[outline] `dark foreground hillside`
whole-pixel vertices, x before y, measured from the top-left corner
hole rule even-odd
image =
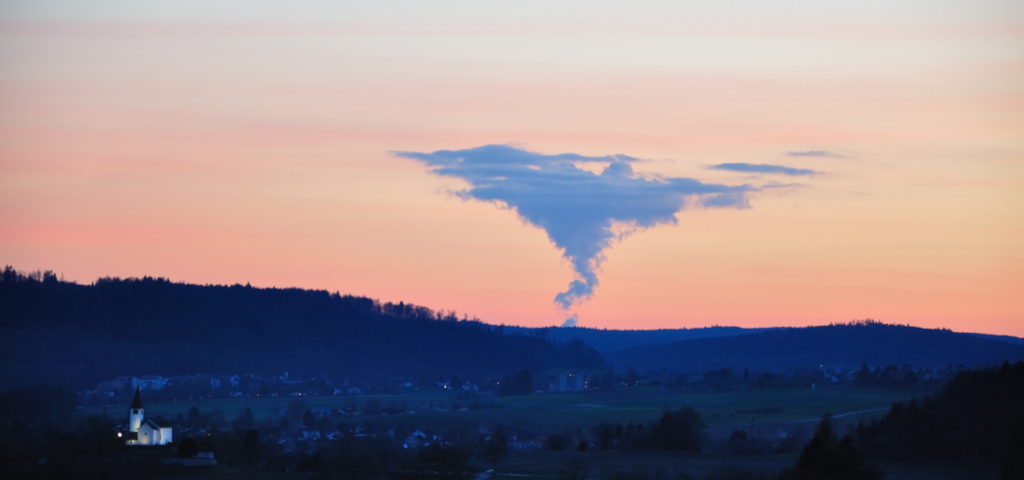
[[[753,371],[813,368],[819,365],[854,369],[864,363],[871,365],[910,365],[915,367],[982,366],[1024,359],[1024,345],[966,333],[866,322],[844,325],[772,329],[757,333],[725,337],[687,340],[661,345],[633,348],[605,353],[605,357],[618,368],[659,369],[686,371],[703,371],[725,367],[748,368]]]
[[[896,403],[882,419],[858,427],[857,434],[858,442],[866,452],[880,459],[931,461],[939,460],[999,464],[1004,479],[1024,479],[1024,361],[1013,364],[1006,362],[1001,367],[961,372],[936,394],[925,398]]]
[[[205,286],[175,283],[162,279],[101,279],[91,286],[64,282],[49,274],[22,275],[8,267],[0,281],[0,389],[33,384],[56,384],[84,387],[114,376],[140,374],[240,373],[314,375],[370,381],[399,377],[434,379],[455,377],[484,380],[526,368],[536,371],[557,368],[604,367],[600,354],[578,342],[560,346],[539,338],[501,334],[500,329],[475,321],[460,321],[452,314],[441,315],[423,307],[403,304],[381,304],[371,299],[300,289],[264,289],[245,286]]]

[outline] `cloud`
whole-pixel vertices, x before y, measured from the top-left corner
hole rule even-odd
[[[850,158],[846,155],[823,150],[808,150],[806,151],[789,151],[784,153],[788,156],[795,157],[812,157],[835,158]]]
[[[813,175],[821,172],[813,170],[789,167],[780,165],[762,164],[740,163],[724,163],[708,167],[713,169],[752,173],[777,174],[794,176],[805,175]]]
[[[566,328],[576,327],[578,322],[578,315],[572,314],[565,319],[561,326],[561,327]]]
[[[470,187],[455,193],[461,197],[492,203],[512,209],[527,222],[543,229],[573,267],[576,277],[563,292],[557,294],[554,301],[565,309],[591,296],[598,283],[597,272],[611,241],[624,238],[634,232],[659,225],[677,223],[676,214],[685,207],[730,208],[748,208],[747,194],[756,188],[747,185],[737,186],[703,183],[694,179],[635,175],[631,164],[639,160],[626,155],[587,156],[571,153],[546,155],[507,145],[488,145],[464,150],[442,150],[430,153],[410,152],[392,152],[396,155],[425,163],[433,174],[463,179]],[[580,164],[605,164],[599,174],[581,167]]]

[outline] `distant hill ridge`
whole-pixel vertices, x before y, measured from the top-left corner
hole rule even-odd
[[[696,371],[728,367],[756,370],[782,370],[804,368],[819,365],[854,368],[863,363],[870,365],[909,365],[917,367],[982,366],[1024,359],[1024,345],[1015,337],[959,333],[944,329],[931,329],[866,321],[822,326],[791,328],[775,328],[749,334],[684,340],[665,344],[635,347],[602,353],[618,368],[657,369]]]
[[[718,326],[678,329],[631,330],[590,328],[584,327],[550,327],[534,328],[505,326],[505,333],[536,336],[560,343],[566,343],[577,339],[593,347],[602,353],[636,347],[660,345],[685,340],[742,335],[761,332],[771,328],[746,328],[731,326]]]
[[[364,381],[388,381],[393,378],[440,379],[456,375],[476,381],[500,377],[525,368],[535,371],[562,369],[605,369],[609,362],[618,369],[697,371],[729,367],[759,371],[809,368],[818,365],[856,367],[860,365],[979,366],[1024,359],[1024,339],[1008,336],[965,333],[868,322],[813,327],[746,329],[737,327],[649,330],[606,330],[587,328],[530,328],[491,325],[403,303],[394,304],[324,291],[178,283],[159,278],[124,279],[102,278],[90,286],[66,282],[51,273],[21,274],[8,266],[0,278],[0,389],[37,384],[60,384],[84,387],[115,376],[144,374],[239,373],[313,375]]]

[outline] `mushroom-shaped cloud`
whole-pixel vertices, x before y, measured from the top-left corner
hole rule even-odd
[[[508,145],[488,145],[464,150],[443,150],[427,153],[401,151],[394,154],[423,162],[434,174],[464,179],[470,186],[456,193],[464,198],[496,203],[514,210],[527,222],[543,229],[571,264],[577,276],[564,291],[557,294],[554,301],[566,310],[579,301],[590,297],[598,283],[597,273],[605,251],[614,239],[620,239],[636,231],[660,225],[677,223],[676,214],[687,206],[714,208],[748,208],[747,194],[756,188],[747,185],[735,186],[705,183],[689,178],[672,178],[635,174],[631,165],[639,160],[626,155],[588,156],[571,153],[549,155],[532,152]],[[597,165],[596,169],[580,168],[587,164]]]

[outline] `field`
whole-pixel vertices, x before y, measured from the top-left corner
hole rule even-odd
[[[469,395],[440,392],[382,395],[210,399],[146,404],[147,416],[169,418],[185,414],[194,406],[205,412],[221,410],[229,420],[249,406],[258,419],[280,414],[291,400],[300,399],[310,408],[331,410],[354,405],[361,407],[373,399],[382,407],[397,407],[409,413],[369,417],[357,415],[346,417],[353,422],[368,420],[417,424],[417,428],[428,428],[436,424],[449,425],[454,422],[507,424],[526,431],[589,428],[603,422],[648,422],[658,418],[665,409],[691,406],[699,412],[711,430],[778,422],[814,421],[826,413],[867,412],[842,418],[845,423],[878,414],[893,402],[929,393],[929,387],[867,389],[844,386],[832,386],[815,390],[807,389],[685,393],[676,393],[649,387],[637,387],[620,391],[565,394],[542,394],[508,397],[497,397],[488,393]],[[126,406],[85,408],[84,413],[96,414],[103,413],[115,417],[123,415]],[[468,407],[475,401],[487,408],[454,410],[456,404]]]

